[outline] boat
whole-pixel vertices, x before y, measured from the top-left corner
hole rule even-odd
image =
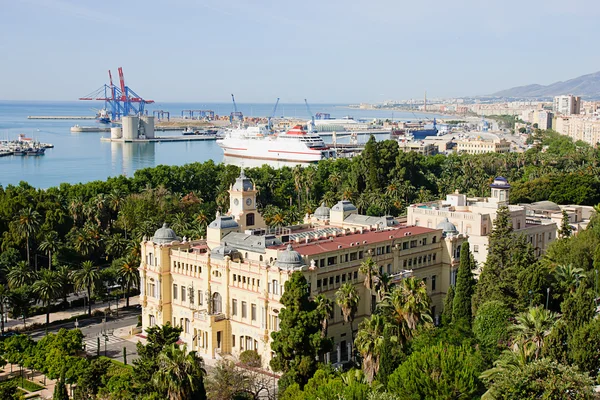
[[[183,135],[187,135],[210,136],[216,136],[219,130],[215,129],[192,129],[191,127],[187,127],[182,133]]]
[[[408,121],[399,123],[398,128],[392,130],[390,134],[391,138],[395,139],[404,137],[408,134],[412,135],[413,139],[422,140],[430,136],[437,136],[439,133],[437,126],[436,120],[434,118],[432,128],[427,128],[425,123],[421,121],[415,122]]]
[[[15,147],[13,151],[13,155],[19,156],[23,156],[26,155],[26,149],[19,147]]]
[[[318,134],[306,131],[302,125],[296,125],[290,130],[276,134],[271,133],[266,126],[254,126],[229,130],[222,139],[218,139],[217,143],[223,150],[225,156],[251,159],[307,163],[313,163],[322,160],[336,157],[336,151],[328,147]]]
[[[33,147],[26,150],[26,155],[29,156],[40,156],[45,154],[45,148],[41,147]]]
[[[107,109],[103,108],[104,109],[99,110],[96,116],[98,122],[106,124],[110,123],[111,121],[110,115]]]

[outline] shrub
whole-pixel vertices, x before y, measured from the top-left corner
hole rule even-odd
[[[261,356],[254,350],[246,350],[241,353],[239,357],[239,360],[242,365],[248,367],[254,367],[258,368],[261,367]]]

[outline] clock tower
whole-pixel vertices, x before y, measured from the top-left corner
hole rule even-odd
[[[257,192],[254,184],[250,179],[246,177],[242,168],[240,175],[236,180],[229,190],[230,198],[230,208],[228,214],[234,217],[240,227],[242,232],[249,229],[265,228],[266,224],[256,208],[256,198]]]

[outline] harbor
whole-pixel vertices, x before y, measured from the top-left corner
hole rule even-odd
[[[185,142],[208,141],[216,141],[218,136],[214,135],[193,136],[191,135],[185,136],[158,136],[151,138],[120,138],[104,137],[100,140],[104,142],[125,143],[149,143],[172,142]]]

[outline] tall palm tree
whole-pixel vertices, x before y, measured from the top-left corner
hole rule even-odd
[[[375,261],[370,257],[364,261],[360,264],[359,269],[359,273],[364,276],[364,284],[367,289],[372,292],[374,286],[374,282],[379,273],[379,268]]]
[[[565,292],[574,293],[582,280],[586,278],[586,274],[582,268],[573,267],[571,263],[566,265],[558,265],[554,272],[554,278],[559,290]]]
[[[175,214],[172,221],[171,226],[172,229],[177,232],[183,232],[189,229],[189,225],[187,216],[182,212],[178,212],[180,213]]]
[[[68,266],[62,265],[64,266],[59,266],[56,270],[57,279],[60,285],[60,296],[62,299],[63,303],[67,303],[68,294],[71,292],[72,286],[72,276],[71,271]]]
[[[104,245],[106,253],[114,258],[118,258],[123,256],[127,248],[128,241],[119,233],[113,233],[107,235],[103,237]]]
[[[336,303],[340,308],[342,312],[345,323],[349,323],[351,331],[352,339],[352,344],[354,341],[354,330],[352,326],[356,314],[358,310],[358,306],[360,299],[359,293],[355,286],[351,283],[347,282],[341,286],[338,290],[335,295],[336,299]]]
[[[153,384],[158,388],[166,392],[169,400],[197,400],[206,399],[203,378],[206,374],[203,359],[197,355],[195,351],[188,353],[185,346],[181,350],[177,345],[173,344],[164,348],[157,358],[158,369],[154,374],[152,380]]]
[[[46,307],[46,331],[49,324],[50,304],[60,294],[60,283],[57,274],[50,270],[42,270],[39,279],[34,283],[32,288],[37,297],[41,300]]]
[[[139,263],[135,257],[129,256],[122,260],[119,267],[117,271],[117,275],[122,284],[125,288],[126,298],[126,307],[130,307],[129,306],[130,291],[131,287],[135,287],[139,286],[140,280],[138,269]]]
[[[380,305],[384,314],[391,320],[398,329],[402,339],[409,340],[412,336],[414,330],[420,325],[429,325],[433,322],[430,312],[430,301],[424,281],[413,277],[409,277],[402,280],[399,285],[395,286],[391,293],[387,294]]]
[[[361,355],[363,360],[362,364],[363,370],[369,382],[372,382],[379,369],[380,352],[384,342],[384,336],[385,320],[381,315],[375,314],[369,318],[365,319],[360,323],[357,335],[355,341],[355,346],[357,350]]]
[[[558,315],[551,311],[545,309],[539,306],[535,306],[520,314],[516,318],[516,324],[511,327],[510,329],[516,339],[526,343],[531,341],[535,346],[535,359],[537,360],[544,343],[544,338],[550,334],[553,327],[558,319]]]
[[[52,268],[52,254],[58,252],[61,244],[56,231],[51,231],[45,235],[43,240],[38,247],[38,250],[45,252],[47,252],[49,261],[48,269],[51,270]]]
[[[375,288],[380,298],[384,298],[385,295],[389,292],[393,285],[392,277],[386,273],[378,274],[375,278]]]
[[[16,219],[18,232],[24,237],[26,238],[27,258],[27,263],[30,264],[30,237],[35,234],[38,230],[41,224],[41,217],[39,213],[35,210],[30,207],[26,209],[22,209]]]
[[[341,183],[343,179],[341,173],[338,171],[333,171],[329,176],[329,181],[332,185],[336,192],[339,190],[339,186]]]
[[[87,291],[88,305],[88,315],[91,315],[91,293],[95,290],[96,285],[100,278],[100,271],[99,267],[95,265],[92,261],[87,260],[82,263],[81,268],[74,271],[72,271],[72,279],[75,285],[76,290],[84,289]]]
[[[314,301],[316,304],[316,310],[321,320],[321,337],[326,337],[328,329],[328,321],[333,315],[333,301],[329,299],[323,294],[320,294],[315,297]]]
[[[37,273],[24,261],[20,261],[14,266],[10,268],[7,275],[7,279],[10,287],[12,289],[31,285],[37,278]]]

